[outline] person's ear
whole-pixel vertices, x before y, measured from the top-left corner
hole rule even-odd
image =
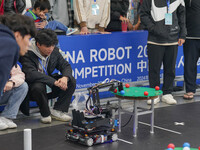
[[[36,44],[37,48],[39,45],[39,43],[37,41]]]
[[[36,46],[38,47],[42,46],[37,42],[36,41]]]
[[[14,32],[14,35],[16,40],[22,37],[21,36],[21,35],[19,31],[15,31],[17,32]]]

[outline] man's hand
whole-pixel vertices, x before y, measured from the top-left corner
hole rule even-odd
[[[138,23],[134,26],[133,30],[138,30],[139,29],[140,23]]]
[[[5,86],[3,92],[9,91],[13,88],[14,84],[12,81],[8,81]]]
[[[135,25],[133,30],[138,30],[140,26],[141,22],[140,16],[138,14],[138,21],[136,25]]]
[[[68,88],[68,79],[69,81],[68,77],[63,77],[54,82],[54,85],[58,87],[63,90],[67,90]]]
[[[125,17],[121,16],[120,16],[119,20],[120,20],[125,23],[128,23],[129,21],[130,20]]]
[[[82,27],[80,33],[81,35],[85,35],[89,34],[88,28],[86,27]]]
[[[47,16],[46,17],[45,13],[40,13],[39,16],[40,18],[46,20]]]
[[[99,33],[102,34],[111,34],[111,32],[103,31],[97,31],[93,33],[97,34]]]
[[[133,26],[129,21],[128,26],[128,30],[131,31],[135,28]]]
[[[185,43],[185,40],[183,39],[179,39],[178,41],[178,45],[181,46]]]
[[[103,31],[105,32],[98,32],[101,34],[111,34],[111,32]]]
[[[68,89],[66,87],[68,86],[65,86],[60,82],[58,80],[54,82],[54,85],[58,87],[63,90],[64,90]]]
[[[42,29],[46,26],[47,22],[45,21],[41,22],[36,22],[35,24],[36,28]]]
[[[55,86],[59,87],[59,83],[60,82],[56,81],[54,83]]]

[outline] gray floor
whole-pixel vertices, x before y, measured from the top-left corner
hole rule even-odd
[[[33,108],[31,111],[31,116],[28,117],[23,115],[19,112],[18,117],[19,118],[13,121],[18,125],[17,129],[10,129],[2,131],[0,131],[0,135],[11,133],[18,132],[22,131],[27,128],[35,129],[40,128],[49,127],[61,124],[66,124],[65,122],[61,122],[59,121],[53,120],[51,124],[44,124],[40,122],[40,116],[38,108]],[[193,100],[185,100],[179,95],[178,97],[178,95],[174,97],[176,99],[178,103],[177,105],[179,105],[187,103],[192,103],[200,101],[200,96],[198,95],[195,96]],[[124,108],[131,111],[133,108],[133,102],[131,101],[123,101],[122,106]],[[165,107],[169,107],[171,106],[167,104],[162,102],[159,102],[156,106],[155,104],[155,108]],[[143,101],[139,102],[139,105],[145,108],[149,108],[149,107],[146,102],[147,101]],[[112,98],[108,98],[110,99],[104,99],[103,98],[102,103],[104,103],[108,100],[112,101],[112,103],[118,103]],[[70,110],[74,109],[71,107],[70,107]],[[72,111],[68,111],[70,112]]]

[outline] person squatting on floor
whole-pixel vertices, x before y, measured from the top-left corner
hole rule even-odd
[[[10,128],[16,128],[17,126],[12,120],[12,119],[16,119],[20,105],[26,96],[28,91],[28,86],[26,82],[25,81],[25,75],[21,70],[20,66],[18,65],[14,65],[10,73],[10,77],[8,81],[7,81],[3,91],[3,95],[2,95],[0,100],[0,104],[6,104],[6,105],[2,113],[1,112],[0,123],[0,130],[2,130]]]
[[[4,109],[1,115],[0,120],[0,130],[11,128],[15,128],[18,126],[10,119],[15,119],[20,105],[27,93],[28,88],[26,83],[24,81],[24,74],[22,73],[20,68],[16,65],[19,55],[23,56],[27,52],[29,44],[29,40],[31,36],[34,37],[36,32],[36,28],[35,28],[33,20],[31,18],[17,14],[11,15],[0,15],[0,48],[1,46],[0,60],[1,67],[0,68],[0,104],[7,104]]]
[[[174,77],[175,79],[175,67],[178,49],[178,45],[181,46],[185,41],[186,36],[185,13],[185,5],[184,0],[144,0],[141,7],[141,11],[140,15],[142,24],[144,24],[148,31],[149,31],[147,44],[147,48],[149,68],[149,80],[151,89],[156,87],[154,86],[160,86],[160,69],[163,62],[164,70],[164,76],[163,81],[164,81],[162,89],[163,91],[162,101],[168,104],[176,104],[177,102],[172,96]],[[159,99],[155,99],[154,102],[155,104],[159,102]],[[151,104],[151,99],[146,103]]]
[[[27,54],[19,59],[22,64],[22,69],[26,76],[26,80],[29,86],[28,98],[26,100],[36,101],[39,107],[41,115],[41,123],[51,123],[51,117],[63,121],[70,121],[71,117],[67,114],[73,93],[74,93],[76,86],[76,81],[72,75],[72,70],[71,66],[63,57],[60,53],[58,48],[54,46],[58,43],[57,35],[53,30],[49,29],[40,29],[37,34],[36,37],[31,40],[31,45]],[[58,97],[53,108],[54,109],[50,109],[48,105],[48,99],[55,98]],[[52,74],[56,68],[59,72],[60,70],[61,75],[56,74]]]
[[[0,18],[0,46],[1,50],[0,55],[0,65],[1,63],[0,72],[0,92],[2,95],[4,87],[9,78],[11,69],[17,62],[19,55],[23,55],[27,52],[29,44],[29,40],[31,36],[34,36],[36,31],[35,27],[34,22],[31,18],[17,14],[14,14],[9,16],[7,15],[1,15]]]

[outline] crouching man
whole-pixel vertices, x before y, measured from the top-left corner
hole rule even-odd
[[[26,80],[29,86],[29,90],[28,95],[30,101],[36,101],[39,107],[41,115],[41,123],[51,123],[52,118],[62,121],[70,121],[71,117],[67,114],[73,93],[74,93],[76,85],[76,81],[72,75],[72,69],[70,65],[63,57],[60,53],[58,48],[54,46],[58,43],[57,36],[55,32],[49,29],[43,29],[39,30],[35,38],[31,40],[31,45],[28,52],[25,56],[21,57],[20,60],[22,64],[22,69],[26,76]],[[54,105],[53,109],[50,109],[48,105],[48,99],[54,98],[58,97]],[[60,70],[61,75],[56,74],[52,74],[56,68],[59,72]]]

